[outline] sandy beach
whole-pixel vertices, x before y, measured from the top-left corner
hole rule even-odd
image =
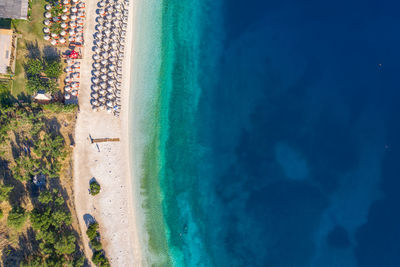
[[[75,133],[76,146],[74,150],[74,183],[75,205],[83,238],[86,256],[90,259],[92,254],[86,232],[88,222],[94,218],[100,226],[101,241],[112,266],[145,266],[145,259],[143,251],[144,247],[143,213],[141,209],[139,181],[132,178],[130,169],[129,132],[129,105],[130,84],[131,48],[134,42],[133,37],[136,6],[131,2],[130,6],[126,44],[125,60],[123,68],[122,101],[121,114],[119,118],[104,111],[93,111],[90,103],[93,37],[95,24],[97,1],[86,1],[86,8],[87,17],[84,31],[85,45],[83,53],[81,88],[79,98],[79,110]],[[89,191],[89,182],[93,177],[101,184],[101,192],[96,196],[90,196]],[[120,138],[120,142],[115,142],[91,144],[89,136],[93,138]]]

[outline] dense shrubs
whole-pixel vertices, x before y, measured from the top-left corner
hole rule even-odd
[[[92,222],[88,227],[86,233],[90,241],[89,243],[93,251],[92,262],[97,266],[103,267],[107,267],[110,266],[108,259],[105,257],[105,253],[102,247],[100,240],[100,235],[98,231],[99,227],[98,223],[96,222]]]
[[[7,222],[8,226],[12,227],[16,229],[20,229],[25,223],[27,218],[27,214],[25,213],[25,209],[19,206],[15,206],[10,212],[8,215]]]
[[[100,191],[101,188],[99,183],[96,181],[92,181],[90,184],[90,194],[93,195],[97,195]]]
[[[47,61],[39,59],[29,59],[26,63],[25,67],[26,73],[27,82],[26,87],[29,93],[33,94],[40,90],[44,90],[46,92],[55,93],[58,89],[58,85],[57,81],[62,73],[62,67],[61,62],[57,60]],[[43,71],[47,78],[42,76]]]

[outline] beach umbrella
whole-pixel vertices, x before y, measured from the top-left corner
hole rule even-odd
[[[99,81],[99,78],[95,77],[93,80],[93,81],[95,84],[99,83],[100,79]]]
[[[101,15],[105,14],[105,13],[104,9],[100,8],[98,10],[97,8],[97,13]]]
[[[108,76],[111,77],[115,76],[114,75],[114,72],[108,72]]]
[[[70,99],[70,94],[69,93],[65,93],[65,96],[64,94],[65,99],[68,99],[66,100]]]
[[[51,39],[51,44],[54,45],[58,44],[57,43],[57,41],[53,39],[52,41]]]
[[[107,88],[107,86],[105,82],[101,82],[100,85],[100,87],[104,89],[105,88]],[[103,89],[103,91],[104,91],[104,90]]]
[[[108,22],[104,23],[104,26],[107,28],[111,28],[112,24],[111,26],[111,22]]]
[[[107,4],[106,3],[105,1],[101,1],[97,4],[101,7],[103,7]]]
[[[105,43],[102,48],[106,51],[111,47],[106,43]],[[105,41],[104,40],[104,42],[105,42]]]
[[[50,25],[50,20],[46,19],[45,21],[44,19],[44,23],[46,26]]]
[[[79,10],[74,6],[72,7],[71,7],[70,11],[73,13],[77,12]]]
[[[68,19],[68,16],[64,14],[61,16],[61,18],[64,22],[65,21]]]
[[[60,21],[59,20],[59,18],[57,17],[53,17],[53,21],[56,22]]]
[[[100,74],[100,71],[96,70],[92,72],[94,73],[93,74],[97,76]]]
[[[61,37],[62,36],[65,36],[66,34],[66,30],[65,32],[64,30],[60,32]]]
[[[110,85],[114,85],[115,84],[115,80],[114,79],[110,79],[106,82]]]
[[[107,66],[109,67],[108,68],[111,70],[115,70],[115,65],[111,64]]]
[[[65,37],[64,39],[63,37],[59,39],[59,42],[62,44],[66,42]]]
[[[106,99],[105,98],[101,96],[101,97],[98,98],[98,101],[101,103],[105,103]]]
[[[101,24],[97,24],[95,28],[96,28],[97,31],[102,31],[104,28]]]
[[[69,8],[65,7],[62,9],[63,13],[67,13],[68,11],[68,9]]]
[[[79,78],[79,74],[80,73],[76,72],[72,74],[73,78]]]
[[[71,14],[70,18],[72,19],[70,20],[76,20],[77,18],[78,17],[74,14]]]
[[[81,18],[78,18],[77,21],[78,24],[83,24],[84,22],[85,21]]]
[[[77,82],[72,82],[71,84],[72,88],[78,88],[79,87],[79,83]]]
[[[111,21],[113,17],[112,14],[108,14],[105,16],[108,21]]]
[[[111,6],[110,6],[106,8],[106,12],[110,14],[114,11],[114,8]]]
[[[116,3],[115,8],[119,10],[121,9],[121,4],[120,3]]]
[[[83,27],[82,26],[78,26],[76,29],[77,32],[82,32],[83,31]]]
[[[98,100],[94,99],[92,99],[91,103],[93,104],[91,105],[98,106],[99,104]]]
[[[123,61],[122,60],[118,60],[117,65],[118,66],[122,66],[123,65]]]
[[[113,105],[112,101],[108,101],[110,100],[106,101],[106,105],[109,107],[112,107]],[[108,110],[108,109],[107,108],[107,110]]]
[[[115,62],[116,61],[116,57],[112,56],[113,57],[109,57],[109,61],[111,62]]]
[[[118,48],[118,44],[114,42],[112,44],[111,42],[111,46],[113,49],[117,49]],[[117,51],[115,50],[111,50],[110,53],[112,56],[116,56],[117,55]]]
[[[44,39],[46,40],[50,40],[50,36],[48,35],[44,35]]]
[[[66,82],[64,83],[69,83],[71,80],[71,78],[67,76],[64,81]]]
[[[59,36],[55,33],[51,33],[51,37],[55,38]]]
[[[118,36],[117,35],[113,33],[113,34],[110,35],[110,38],[113,40],[117,40],[118,38]]]
[[[82,42],[83,40],[82,36],[80,35],[76,37],[76,42]]]
[[[61,26],[61,28],[65,29],[67,26],[68,25],[64,22],[62,22],[60,26]]]
[[[71,35],[75,35],[75,33],[74,29],[69,29],[69,34]]]
[[[45,15],[46,18],[51,18],[52,16],[50,12],[46,12]]]
[[[95,35],[96,40],[97,39],[101,39],[103,35],[102,34],[101,32],[96,32]]]
[[[94,60],[99,60],[100,58],[101,57],[97,54],[94,54],[93,57]]]
[[[71,66],[67,66],[65,69],[66,72],[71,72],[72,70]]]
[[[77,96],[78,94],[78,90],[72,90],[71,93],[72,96]]]
[[[92,91],[91,96],[94,98],[98,98],[98,93],[97,92],[93,92]],[[94,90],[96,91],[98,90],[98,85],[97,87],[96,85],[97,89]]]
[[[104,32],[105,35],[109,36],[111,33],[112,32],[108,29],[107,28]]]
[[[81,3],[78,4],[78,8],[85,8],[85,4],[81,2]]]
[[[108,61],[106,59],[102,59],[104,60],[101,60],[101,63],[103,66],[108,64]]]
[[[74,61],[70,58],[67,58],[66,61],[67,64],[72,64],[73,62]]]
[[[107,81],[107,75],[103,74],[102,74],[100,78],[102,79],[100,80]]]
[[[101,17],[97,17],[96,20],[98,23],[103,23],[104,21],[105,20]]]
[[[75,37],[73,36],[69,36],[68,38],[69,42],[73,42],[75,39]]]
[[[49,33],[50,31],[51,30],[47,27],[46,27],[44,28],[43,29],[44,33]]]
[[[100,89],[98,92],[100,96],[99,100],[101,98],[103,98],[101,97],[107,93],[104,89]]]
[[[75,28],[77,24],[76,23],[75,21],[72,21],[69,23],[71,27]]]
[[[101,55],[103,58],[108,58],[109,55],[108,52],[102,52]]]
[[[107,92],[112,93],[114,91],[112,86],[110,84],[107,88]]]
[[[79,10],[77,14],[79,18],[80,17],[84,17],[85,13],[81,10]]]
[[[110,53],[111,56],[115,57],[117,55],[117,51],[115,50],[111,50]]]
[[[112,22],[112,24],[116,27],[118,27],[120,25],[120,21],[117,19],[113,19]],[[114,32],[118,32],[118,29],[115,28],[114,31]]]
[[[69,1],[67,0],[63,0],[63,4],[65,5],[69,4]]]
[[[114,95],[110,93],[107,93],[106,96],[107,99],[113,99],[114,97]]]
[[[93,66],[96,70],[97,69],[100,67],[100,63],[96,62],[93,64]]]
[[[99,53],[100,53],[101,49],[97,46],[95,46],[94,50],[93,48],[94,52]]]
[[[78,0],[72,0],[73,3],[78,3],[80,1]]]
[[[45,6],[46,11],[47,10],[51,10],[52,8],[52,6],[48,4],[46,5]]]

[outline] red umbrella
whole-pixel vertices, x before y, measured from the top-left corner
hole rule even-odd
[[[79,53],[73,50],[70,54],[69,57],[75,59],[77,59],[79,55]]]

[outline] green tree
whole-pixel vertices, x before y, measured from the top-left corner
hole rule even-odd
[[[97,195],[100,191],[101,188],[99,183],[96,181],[92,181],[90,184],[90,194],[93,195]]]
[[[54,245],[54,247],[56,251],[56,253],[61,255],[66,254],[72,254],[75,250],[76,245],[75,244],[76,238],[70,233],[62,235],[59,239],[58,239]]]
[[[0,209],[0,219],[2,219],[4,215],[3,212],[4,211]]]
[[[14,187],[12,186],[7,186],[3,184],[0,184],[0,202],[3,201],[8,201],[9,199],[9,195],[11,191],[12,191]]]
[[[27,89],[30,94],[33,94],[40,90],[44,90],[47,91],[48,86],[46,82],[45,82],[38,76],[32,76],[27,79],[26,87]]]
[[[93,263],[97,266],[106,267],[110,266],[108,259],[105,257],[104,252],[105,251],[97,251],[93,253],[92,259]]]
[[[91,240],[90,241],[90,245],[93,250],[98,251],[102,250],[102,245],[100,241],[98,240],[99,238],[97,237]]]
[[[52,61],[48,63],[45,70],[45,74],[50,78],[55,78],[55,79],[59,78],[62,72],[62,67],[61,62],[57,61]]]
[[[29,76],[31,76],[40,75],[43,70],[43,65],[41,61],[42,60],[36,59],[29,59],[26,64],[26,71]]]
[[[7,224],[11,227],[18,229],[20,229],[25,223],[27,217],[25,211],[22,207],[18,206],[15,206],[10,212],[8,215],[7,222]]]
[[[96,222],[94,222],[90,224],[86,232],[87,235],[90,240],[92,240],[97,237],[98,233],[97,232],[99,228],[99,224]]]

